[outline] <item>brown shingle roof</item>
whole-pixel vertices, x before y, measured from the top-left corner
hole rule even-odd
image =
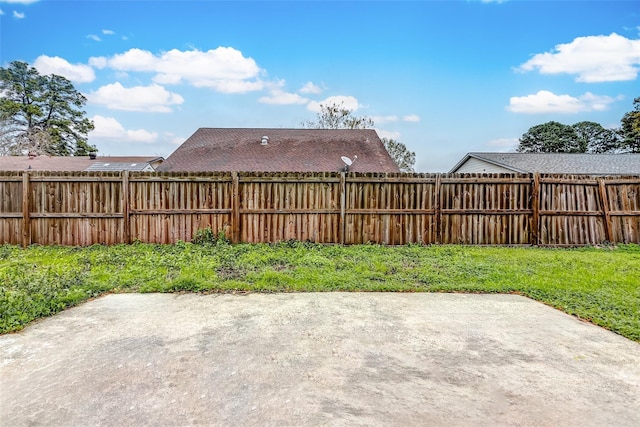
[[[200,172],[204,171],[245,172],[338,172],[345,166],[340,156],[346,156],[352,159],[358,156],[349,170],[355,172],[399,172],[398,168],[385,149],[375,130],[369,129],[356,130],[330,129],[281,129],[259,128],[200,128],[166,159],[158,171],[181,171]],[[268,145],[261,145],[262,136],[268,136]]]
[[[72,171],[101,170],[97,165],[106,163],[121,165],[117,170],[141,170],[140,165],[152,164],[162,159],[156,156],[99,156],[92,160],[87,156],[70,157],[41,155],[31,158],[28,156],[0,156],[0,170],[13,171],[31,170],[38,171]]]

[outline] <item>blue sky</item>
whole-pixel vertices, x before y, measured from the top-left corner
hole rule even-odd
[[[470,151],[514,151],[518,138],[532,126],[553,120],[568,124],[586,120],[617,128],[624,113],[633,110],[633,98],[640,96],[640,2],[634,1],[365,1],[124,1],[0,0],[0,63],[4,68],[13,60],[26,61],[43,73],[65,75],[88,99],[85,111],[97,126],[88,139],[105,155],[168,155],[199,127],[300,127],[301,122],[314,119],[319,104],[341,101],[357,115],[373,117],[379,136],[396,138],[416,153],[418,172],[446,172]]]

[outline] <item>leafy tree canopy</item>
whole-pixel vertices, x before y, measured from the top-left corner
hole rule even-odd
[[[317,119],[300,123],[303,128],[316,129],[369,129],[374,127],[374,121],[370,118],[365,116],[361,117],[354,115],[352,110],[346,108],[342,102],[340,105],[335,104],[327,105],[320,104],[321,111],[317,113]],[[415,158],[415,153],[408,150],[405,144],[393,139],[383,138],[382,141],[386,150],[402,172],[414,172]]]
[[[387,151],[402,172],[415,172],[414,168],[415,162],[415,152],[409,151],[405,145],[396,140],[389,138],[382,138],[382,141]]]
[[[520,139],[517,151],[522,152],[557,153],[610,153],[620,151],[620,139],[614,130],[603,128],[599,123],[584,121],[571,125],[567,125],[553,121],[531,127]]]
[[[621,127],[619,131],[621,139],[622,149],[627,152],[636,153],[640,153],[640,97],[638,97],[633,100],[634,107],[633,111],[626,113],[621,121]]]
[[[87,135],[94,127],[93,123],[85,117],[85,113],[82,109],[86,102],[86,98],[76,90],[71,82],[62,76],[55,75],[41,76],[36,69],[21,61],[14,61],[6,68],[0,68],[0,154],[11,154],[18,155],[27,152],[64,156],[82,156],[98,149],[88,144]]]
[[[537,152],[541,153],[548,152],[561,152],[570,153],[581,152],[579,146],[576,133],[572,127],[555,121],[552,121],[531,127],[520,139],[520,142],[517,148],[518,152]]]
[[[315,120],[308,121],[301,123],[302,127],[313,129],[364,129],[373,128],[374,124],[373,120],[365,116],[362,117],[354,116],[353,111],[346,108],[342,102],[340,105],[335,104],[327,105],[320,104],[321,111],[317,113],[317,116]]]
[[[613,153],[620,151],[620,140],[615,130],[602,127],[599,123],[584,121],[572,125],[577,137],[578,141],[579,152],[592,153]]]
[[[640,153],[640,96],[633,100],[634,110],[626,113],[621,120],[621,127],[617,129],[607,129],[594,122],[584,121],[570,125],[566,125],[553,121],[532,127],[520,138],[520,142],[517,148],[517,152],[557,152],[580,153]]]

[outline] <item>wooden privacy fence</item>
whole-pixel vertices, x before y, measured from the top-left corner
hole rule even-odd
[[[115,244],[136,241],[164,244],[191,240],[198,230],[210,227],[215,232],[221,231],[234,242],[274,242],[292,239],[325,243],[360,244],[364,243],[397,244],[567,245],[640,242],[640,177],[604,177],[527,174],[477,174],[231,173],[27,172],[0,172],[0,243],[18,244],[67,245]]]

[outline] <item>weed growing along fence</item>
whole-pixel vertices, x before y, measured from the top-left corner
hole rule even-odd
[[[412,243],[430,244],[531,245],[589,245],[603,243],[640,243],[640,177],[605,177],[527,174],[433,174],[273,173],[15,172],[0,172],[0,243],[85,246],[98,243],[111,244],[137,241],[161,244],[192,240],[198,230],[209,228],[235,242],[263,243],[292,240],[348,244],[375,243],[393,245]]]

